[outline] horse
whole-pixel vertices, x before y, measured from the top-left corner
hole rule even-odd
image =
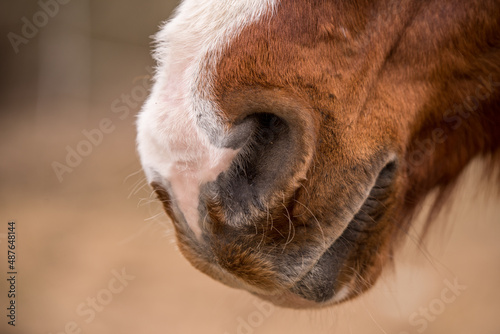
[[[360,295],[374,285],[384,268],[391,262],[427,195],[437,193],[423,235],[451,192],[463,170],[476,158],[485,160],[487,173],[497,182],[500,152],[500,3],[495,0],[360,0],[354,1],[332,0],[184,0],[156,35],[154,57],[157,63],[153,87],[137,118],[137,148],[146,178],[174,224],[178,248],[194,267],[226,285],[245,290],[277,305],[293,308],[318,308],[340,303]]]

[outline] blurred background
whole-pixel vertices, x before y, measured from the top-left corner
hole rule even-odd
[[[482,170],[479,162],[470,167],[458,188],[459,192],[424,244],[418,242],[418,223],[397,257],[394,268],[389,268],[374,289],[354,301],[324,310],[301,311],[276,308],[263,304],[248,293],[227,288],[193,269],[176,249],[171,225],[145,182],[135,150],[135,117],[147,95],[152,66],[150,37],[179,1],[157,0],[142,1],[132,0],[43,0],[37,1],[2,1],[0,5],[0,282],[0,333],[44,334],[77,333],[221,333],[391,333],[402,334],[425,333],[500,333],[500,210],[498,197],[492,197],[478,181]],[[16,221],[16,313],[16,327],[8,326],[7,222]]]

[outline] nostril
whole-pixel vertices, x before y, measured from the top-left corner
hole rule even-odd
[[[214,186],[218,188],[215,192],[223,197],[223,201],[227,207],[231,208],[231,212],[242,210],[248,214],[249,206],[254,206],[262,209],[262,203],[266,202],[266,194],[271,191],[278,181],[287,176],[285,171],[293,165],[292,153],[294,148],[290,141],[291,131],[287,123],[279,117],[270,113],[255,113],[249,115],[234,127],[238,137],[238,142],[241,146],[241,150],[230,169],[219,176]],[[245,132],[245,138],[242,137]]]
[[[241,122],[234,125],[231,129],[228,135],[222,143],[222,146],[227,148],[238,149],[246,145],[253,132],[254,132],[257,125],[253,119],[248,120],[246,119]]]
[[[240,153],[234,163],[232,171],[228,176],[235,178],[231,181],[236,182],[240,186],[239,191],[241,193],[241,184],[264,186],[273,179],[272,175],[277,173],[283,166],[290,162],[286,155],[282,152],[290,152],[289,136],[290,134],[289,128],[285,121],[277,116],[270,113],[256,113],[248,116],[236,126],[238,132],[246,131],[246,139],[241,138],[240,142],[244,144]]]
[[[280,118],[275,115],[267,113],[261,113],[259,114],[251,115],[250,118],[254,119],[254,123],[256,124],[256,128],[253,137],[253,146],[261,147],[266,146],[273,143],[281,137],[286,135],[288,131],[288,127],[286,123]]]
[[[248,145],[262,147],[260,146],[271,144],[287,131],[288,126],[287,126],[286,122],[279,117],[270,113],[257,113],[246,116],[243,120],[234,124],[227,137],[223,142],[223,146],[235,149],[244,147]]]
[[[275,134],[272,130],[272,129],[265,127],[259,129],[257,134],[256,137],[256,142],[263,145],[272,144],[275,138]]]
[[[227,112],[228,131],[224,146],[238,149],[237,155],[232,161],[230,167],[218,175],[216,180],[206,184],[203,201],[218,207],[219,215],[225,222],[237,224],[248,223],[264,214],[277,203],[281,208],[282,199],[291,197],[300,183],[305,177],[313,156],[318,128],[314,118],[307,111],[309,107],[300,100],[290,97],[289,93],[278,89],[252,89],[230,93],[220,102],[222,110]]]

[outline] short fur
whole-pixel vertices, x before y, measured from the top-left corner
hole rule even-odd
[[[212,78],[210,90],[201,79],[196,87],[213,106],[225,130],[221,140],[211,142],[216,147],[234,152],[234,158],[226,160],[216,175],[200,183],[197,211],[199,231],[198,238],[193,237],[191,228],[182,223],[185,213],[175,203],[175,195],[168,188],[168,176],[154,185],[176,227],[179,246],[188,259],[200,270],[231,286],[242,288],[278,304],[291,307],[313,307],[327,305],[351,298],[371,287],[391,258],[397,244],[405,234],[419,205],[432,190],[438,190],[434,213],[438,210],[464,168],[476,157],[487,157],[492,167],[500,164],[500,2],[492,0],[368,1],[310,1],[282,0],[227,40],[216,61],[207,63],[195,74]],[[211,133],[208,123],[198,122],[196,126],[204,133]],[[159,168],[146,163],[145,168]],[[148,104],[159,102],[153,98]]]

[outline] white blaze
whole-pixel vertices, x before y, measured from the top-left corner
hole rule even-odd
[[[149,182],[166,180],[170,183],[173,199],[183,214],[189,226],[196,235],[200,235],[198,208],[200,185],[215,180],[220,173],[228,168],[237,151],[231,149],[219,148],[212,143],[222,143],[225,135],[221,114],[214,102],[210,101],[215,65],[223,50],[230,42],[247,25],[259,20],[265,13],[272,13],[278,0],[185,0],[181,4],[172,19],[164,25],[156,37],[157,47],[155,51],[155,57],[158,63],[154,87],[138,118],[137,126],[138,130],[137,143],[142,164]],[[199,125],[197,114],[202,116],[203,130]],[[159,175],[162,179],[154,179],[155,175]]]

